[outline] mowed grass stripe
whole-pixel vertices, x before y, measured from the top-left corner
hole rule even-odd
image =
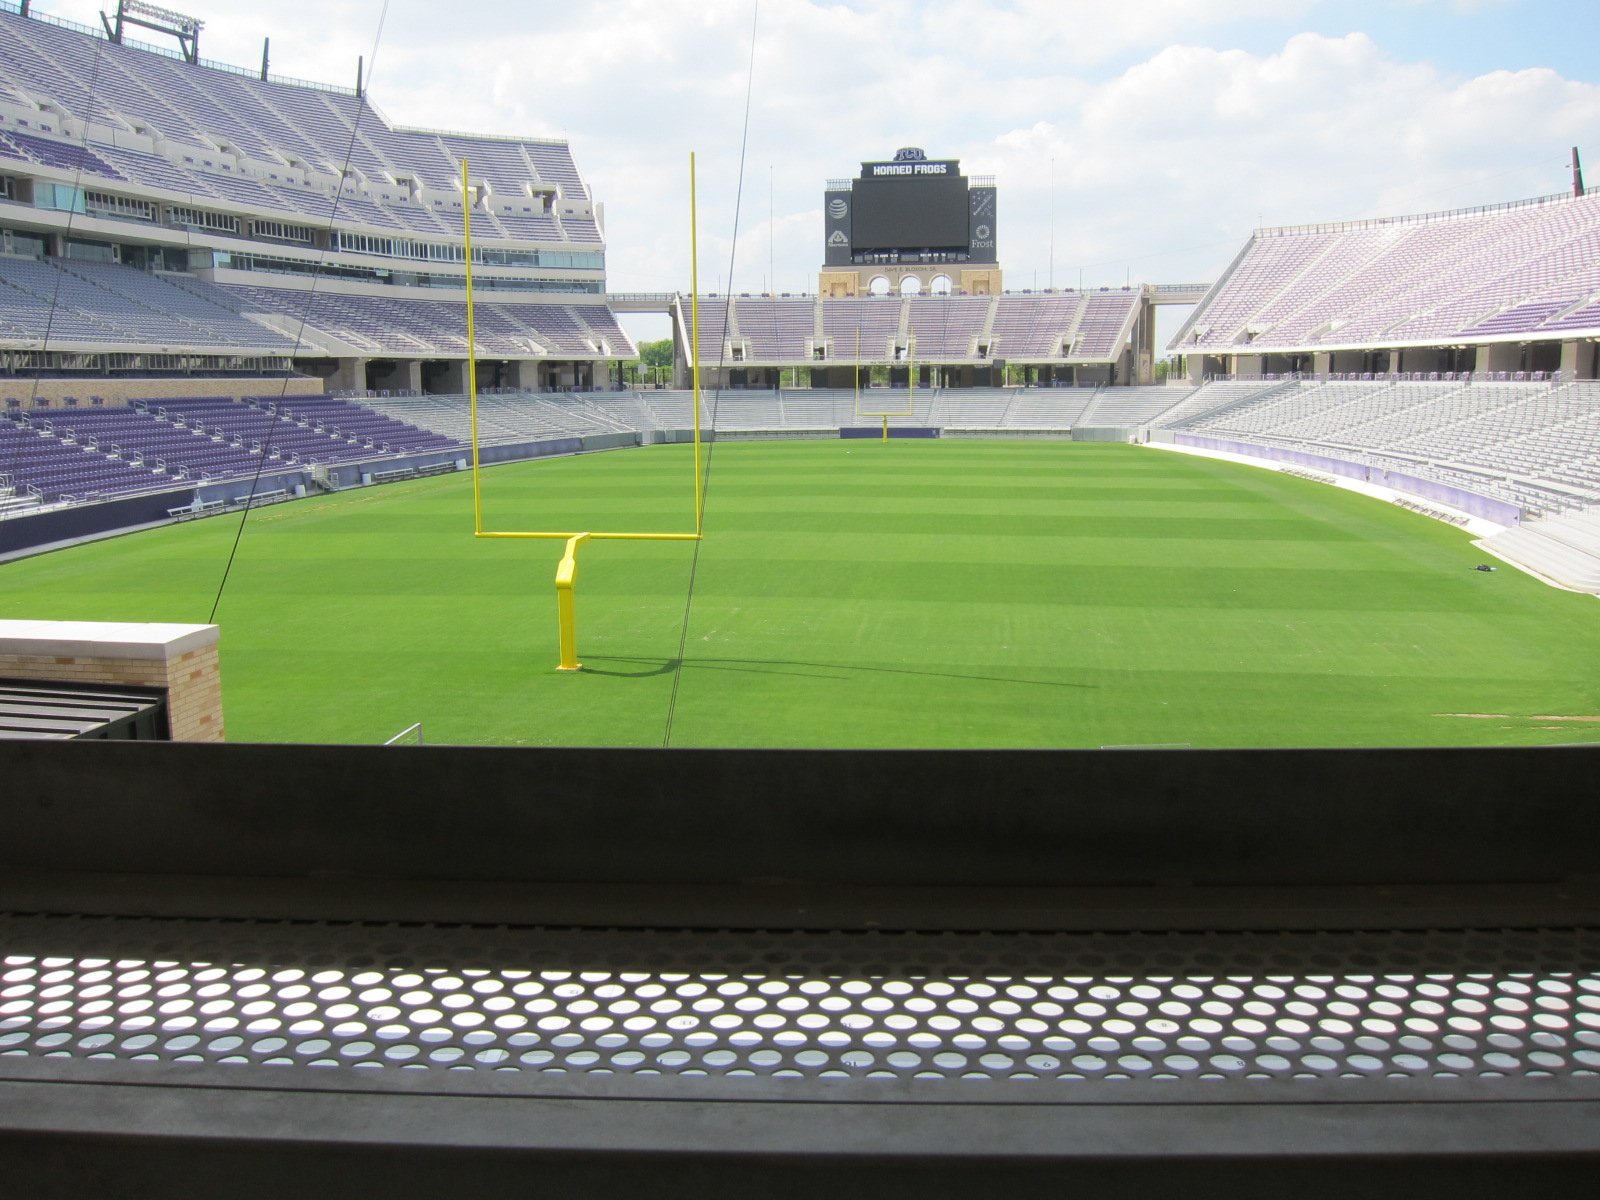
[[[1367,570],[1354,582],[1344,569],[1291,568],[1297,587],[1284,587],[1285,567],[1130,567],[1099,565],[1065,569],[1058,565],[940,561],[919,561],[919,580],[913,598],[924,602],[963,603],[993,596],[1008,605],[1039,604],[1065,609],[1087,605],[1158,610],[1247,608],[1277,611],[1409,612],[1474,611],[1476,598],[1463,591],[1448,597],[1427,594],[1415,572]],[[902,595],[906,563],[836,558],[822,565],[813,560],[721,559],[701,577],[698,596],[745,595],[750,568],[758,567],[784,595],[864,602]],[[1063,611],[1064,622],[1077,617]]]
[[[1281,745],[1536,743],[1600,738],[1578,718],[1600,714],[1600,611],[1593,598],[1558,592],[1513,571],[1472,572],[1482,555],[1462,532],[1358,496],[1269,471],[1121,446],[943,440],[929,443],[725,443],[715,448],[674,733],[676,745],[1089,746],[1106,744]],[[672,685],[693,549],[687,545],[599,542],[583,549],[579,587],[581,675],[555,673],[554,542],[473,540],[470,478],[460,475],[306,500],[252,514],[219,612],[230,737],[247,740],[378,741],[420,718],[429,740],[507,744],[660,744]],[[209,611],[237,523],[215,518],[0,566],[0,614],[11,616],[201,622]],[[486,469],[482,487],[490,528],[684,530],[691,520],[690,448],[670,446]]]

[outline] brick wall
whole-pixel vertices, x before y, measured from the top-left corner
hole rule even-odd
[[[166,690],[172,739],[182,741],[223,741],[224,735],[217,627],[213,625],[181,625],[30,621],[0,621],[0,678],[29,681],[157,687]]]

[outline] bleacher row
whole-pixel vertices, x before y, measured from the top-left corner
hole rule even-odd
[[[224,291],[188,277],[155,274],[113,264],[0,256],[0,340],[135,347],[166,346],[200,347],[239,353],[289,353],[295,348],[292,338],[245,317]]]
[[[603,241],[566,142],[416,131],[395,127],[363,98],[346,91],[262,80],[244,73],[196,67],[137,46],[113,44],[69,23],[0,11],[0,101],[38,115],[14,119],[0,135],[0,157],[59,168],[111,185],[132,183],[141,192],[154,189],[199,205],[324,226],[336,215],[340,223],[415,235],[459,235],[462,209],[458,183],[462,157],[485,189],[485,201],[472,212],[477,238],[574,243],[597,248]],[[61,137],[60,125],[44,114],[41,104],[90,123],[91,137],[85,146]],[[337,197],[313,180],[311,175],[347,181]],[[552,192],[578,209],[572,212],[541,199]],[[117,143],[120,139],[159,148],[159,154]],[[442,194],[420,198],[409,181]]]
[[[877,423],[890,412],[892,425],[928,425],[954,430],[1014,430],[1020,433],[1063,432],[1084,424],[1141,425],[1188,393],[1187,389],[1147,388],[873,389],[857,394],[851,389],[722,390],[703,394],[702,425],[727,433],[775,432],[828,433],[845,426]],[[479,438],[485,445],[609,432],[688,428],[693,423],[692,392],[648,389],[644,391],[533,396],[520,394],[479,397]],[[466,397],[430,395],[362,398],[362,403],[384,414],[464,440],[470,436]]]
[[[117,264],[0,255],[0,344],[176,348],[234,354],[305,354],[339,343],[362,352],[418,357],[467,353],[464,302],[340,292],[325,283],[317,288],[216,285],[185,274],[148,272]],[[593,301],[562,304],[479,299],[474,306],[478,351],[483,356],[596,355],[632,356],[637,351],[608,306]],[[255,317],[278,318],[278,327]]]
[[[702,424],[719,432],[817,432],[877,421],[892,411],[891,423],[938,426],[953,431],[1056,433],[1088,427],[1148,428],[1180,431],[1251,445],[1292,448],[1430,479],[1547,515],[1600,505],[1600,382],[1546,383],[1286,380],[1209,383],[1202,387],[959,390],[927,389],[720,391],[703,396]],[[225,400],[170,400],[87,408],[14,411],[0,426],[0,472],[15,499],[92,499],[195,480],[255,474],[264,456],[285,465],[331,463],[460,448],[471,436],[466,397],[432,395],[263,399],[243,404]],[[692,394],[680,391],[480,396],[479,440],[488,445],[602,434],[686,428],[693,423]]]
[[[1600,383],[1361,381],[1211,382],[1202,387],[958,390],[936,389],[869,389],[864,392],[818,389],[708,393],[702,423],[723,432],[825,432],[845,425],[873,423],[892,411],[891,424],[931,425],[955,431],[1057,432],[1088,427],[1172,429],[1257,445],[1290,447],[1430,479],[1547,515],[1600,504]],[[687,427],[693,419],[689,392],[650,391],[541,399],[535,407],[516,397],[494,397],[484,439],[517,440],[615,430]],[[436,396],[365,401],[382,412],[459,437],[466,437],[465,400]]]
[[[1545,515],[1600,504],[1600,381],[1560,383],[1486,381],[1291,381],[1211,382],[1149,423],[1155,426],[1259,445],[1294,448],[1433,480]]]
[[[701,423],[724,432],[826,432],[847,425],[872,424],[892,412],[891,424],[933,425],[949,430],[1049,433],[1089,427],[1176,430],[1259,446],[1294,448],[1435,481],[1514,504],[1533,514],[1554,514],[1600,504],[1600,382],[1397,381],[1214,381],[1196,390],[1184,387],[960,390],[914,389],[827,390],[725,391],[706,394]],[[480,434],[484,441],[514,441],[631,429],[685,428],[693,421],[690,392],[649,391],[554,397],[493,397],[480,400]],[[365,400],[380,412],[460,439],[468,436],[465,398],[430,396]]]
[[[1118,359],[1142,299],[1139,289],[1118,289],[1006,294],[990,297],[957,295],[869,296],[845,299],[777,296],[701,297],[699,301],[699,345],[702,362],[797,363],[816,361],[815,349],[825,347],[827,361],[847,363],[896,361],[895,346],[909,343],[910,357],[922,362],[1004,360],[1018,362],[1106,363]],[[686,329],[690,322],[689,303],[684,301]]]
[[[1257,231],[1230,269],[1171,342],[1176,351],[1284,352],[1326,346],[1433,344],[1519,334],[1541,337],[1592,334],[1600,329],[1600,189],[1578,197],[1558,197],[1495,209],[1409,218]]]
[[[321,397],[264,398],[242,403],[224,397],[171,399],[64,409],[11,410],[0,424],[0,471],[10,512],[24,507],[95,500],[253,475],[264,469],[333,464],[461,448],[458,441],[347,401]]]

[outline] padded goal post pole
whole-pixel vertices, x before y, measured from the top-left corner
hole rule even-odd
[[[574,592],[577,572],[577,551],[582,544],[590,539],[590,534],[577,534],[567,540],[563,557],[558,566],[555,582],[557,592],[560,660],[557,669],[564,672],[581,671],[582,665],[577,658],[577,636]]]

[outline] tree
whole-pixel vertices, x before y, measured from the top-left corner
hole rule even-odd
[[[659,367],[671,368],[673,361],[673,342],[671,338],[639,343],[640,361],[646,368]]]
[[[637,343],[640,357],[624,362],[621,366],[623,380],[637,385],[670,381],[673,362],[673,342],[671,338]]]

